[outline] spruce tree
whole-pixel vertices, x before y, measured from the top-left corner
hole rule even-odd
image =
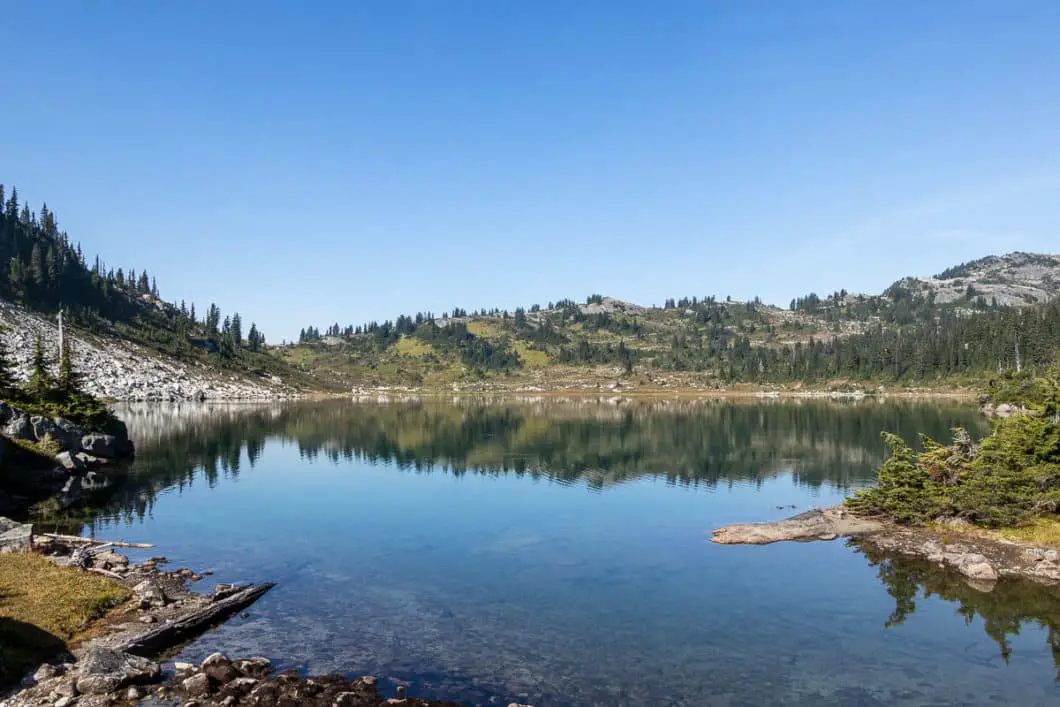
[[[58,382],[58,389],[65,397],[69,398],[80,393],[81,376],[74,366],[72,358],[72,349],[69,336],[64,338],[63,345],[60,355],[59,377]]]
[[[31,253],[29,271],[30,278],[37,287],[43,286],[44,282],[45,272],[42,253],[39,244],[34,244]]]
[[[8,358],[8,353],[2,339],[0,339],[0,399],[8,399],[12,398],[18,389],[14,371],[14,363]]]
[[[233,314],[230,324],[230,332],[233,343],[236,348],[242,346],[243,339],[242,336],[242,324],[241,317],[238,312]]]
[[[37,401],[44,401],[50,397],[55,388],[55,382],[49,370],[49,359],[47,355],[43,339],[39,333],[35,341],[35,347],[33,357],[31,361],[31,374],[26,386],[26,392]]]

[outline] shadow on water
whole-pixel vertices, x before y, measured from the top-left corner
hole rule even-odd
[[[992,586],[988,584],[977,586],[955,571],[941,568],[925,560],[883,552],[868,543],[856,541],[849,542],[874,567],[885,590],[895,600],[895,608],[883,625],[889,629],[907,623],[916,612],[918,600],[926,601],[934,597],[958,605],[956,610],[970,626],[977,618],[981,620],[984,631],[999,647],[996,659],[1008,663],[1012,656],[1011,638],[1019,635],[1023,627],[1032,626],[1045,630],[1047,648],[1051,651],[1054,664],[1060,672],[1060,595],[1055,587],[1032,582],[1003,578]],[[994,659],[983,658],[983,664],[991,664]]]

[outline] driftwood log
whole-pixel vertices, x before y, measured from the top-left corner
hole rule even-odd
[[[275,583],[265,583],[258,585],[251,585],[241,589],[230,596],[220,599],[177,620],[157,627],[132,637],[114,648],[142,657],[153,657],[169,649],[186,642],[235,613],[248,606],[274,587]]]
[[[146,549],[154,548],[156,545],[145,543],[137,543],[117,541],[107,541],[79,536],[50,533],[43,533],[38,536],[65,543],[87,544],[92,545],[104,545],[116,547]]]

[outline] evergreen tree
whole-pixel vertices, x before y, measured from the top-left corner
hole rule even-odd
[[[64,338],[60,357],[59,376],[57,388],[65,397],[69,398],[80,393],[81,378],[80,374],[75,367],[72,358],[72,349],[70,337],[68,336]]]
[[[11,195],[6,205],[6,216],[13,220],[17,218],[18,214],[18,195],[16,186],[12,186]]]
[[[241,317],[238,312],[232,315],[230,326],[230,335],[234,345],[236,348],[241,347],[243,342],[242,333],[242,324]]]
[[[0,339],[0,400],[5,399],[10,399],[17,391],[17,383],[14,370],[14,365],[8,356],[8,353],[2,339]],[[0,203],[2,203],[2,193],[0,193]]]
[[[34,244],[31,252],[29,274],[32,283],[39,288],[44,285],[45,270],[42,253],[39,244]]]
[[[252,351],[258,351],[261,345],[260,334],[254,322],[252,322],[247,338],[248,340],[248,348]]]
[[[50,398],[55,388],[55,382],[49,370],[50,361],[46,351],[43,338],[38,334],[36,338],[34,352],[31,362],[31,373],[24,390],[35,400],[42,401]]]

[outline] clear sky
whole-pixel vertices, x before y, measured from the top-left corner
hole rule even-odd
[[[1060,252],[1060,1],[754,0],[679,1],[389,0],[278,2],[267,0],[10,0],[0,5],[0,183],[13,184],[36,206],[46,200],[73,238],[114,266],[149,268],[167,299],[217,304],[259,324],[274,343],[309,324],[356,323],[424,310],[526,305],[599,292],[649,305],[681,295],[756,296],[781,304],[810,291],[878,291],[903,274],[929,275],[957,262],[1011,249]]]

